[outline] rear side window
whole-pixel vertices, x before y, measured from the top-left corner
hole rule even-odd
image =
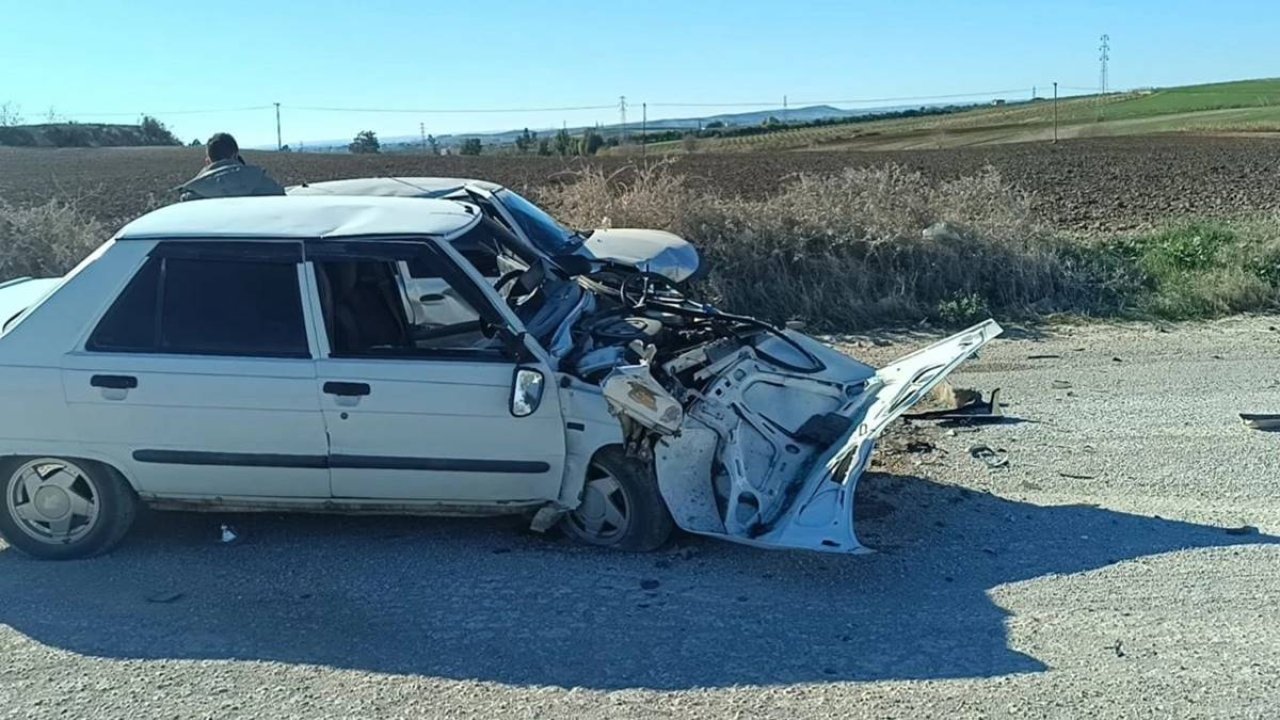
[[[151,257],[117,299],[92,334],[86,349],[107,352],[147,352],[212,355],[279,357],[309,357],[296,264],[285,262],[206,258]]]

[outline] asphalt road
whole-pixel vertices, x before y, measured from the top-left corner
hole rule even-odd
[[[512,521],[155,514],[108,558],[44,564],[0,548],[0,718],[626,717],[1267,717],[1280,705],[1280,495],[1275,468],[1280,435],[1246,430],[1235,413],[1280,411],[1280,318],[1255,318],[1158,330],[1149,326],[1060,328],[1045,336],[1023,332],[995,345],[957,377],[958,384],[1002,391],[1014,421],[975,432],[923,426],[895,431],[890,447],[920,439],[913,452],[886,453],[882,473],[866,477],[860,496],[860,535],[881,552],[862,558],[767,552],[685,537],[663,553],[639,556],[604,553],[528,534]],[[1009,462],[991,470],[968,453],[981,443]],[[244,540],[230,547],[215,543],[221,522],[234,523]],[[880,359],[908,348],[868,347]]]

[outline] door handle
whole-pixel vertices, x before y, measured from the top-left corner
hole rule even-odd
[[[90,386],[97,388],[123,390],[133,389],[137,387],[138,383],[136,376],[116,375],[93,375],[90,380]]]
[[[370,386],[366,383],[329,381],[324,383],[323,388],[323,393],[343,397],[353,397],[368,396],[371,392]]]
[[[443,294],[435,293],[421,295],[418,301],[425,304],[430,303],[441,302],[445,300],[445,296]]]

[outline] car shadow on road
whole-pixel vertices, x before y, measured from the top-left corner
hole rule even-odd
[[[1045,670],[1043,662],[1008,647],[1005,612],[988,594],[1000,585],[1055,574],[1079,573],[1158,553],[1276,541],[1267,535],[1230,535],[1222,529],[1083,506],[1038,506],[912,477],[867,475],[859,494],[860,535],[883,552],[857,557],[762,551],[686,536],[672,549],[648,556],[607,553],[530,535],[513,520],[476,520],[155,514],[112,555],[88,561],[42,564],[8,549],[0,554],[0,622],[48,646],[102,658],[251,660],[512,684],[567,687],[671,689],[808,682],[986,677]],[[244,541],[232,546],[217,544],[219,525],[233,522]]]

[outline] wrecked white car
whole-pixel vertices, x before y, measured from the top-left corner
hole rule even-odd
[[[133,222],[61,280],[17,280],[0,287],[0,384],[12,407],[0,420],[0,531],[11,545],[41,558],[83,557],[106,551],[123,538],[139,506],[192,510],[450,514],[528,513],[536,530],[559,524],[583,542],[630,550],[657,548],[677,525],[688,531],[761,546],[856,553],[852,498],[878,433],[1000,330],[986,322],[876,371],[805,336],[689,301],[662,276],[579,256],[551,259],[472,205],[443,200],[325,196],[204,200],[162,208]],[[413,297],[424,282],[440,297]]]

